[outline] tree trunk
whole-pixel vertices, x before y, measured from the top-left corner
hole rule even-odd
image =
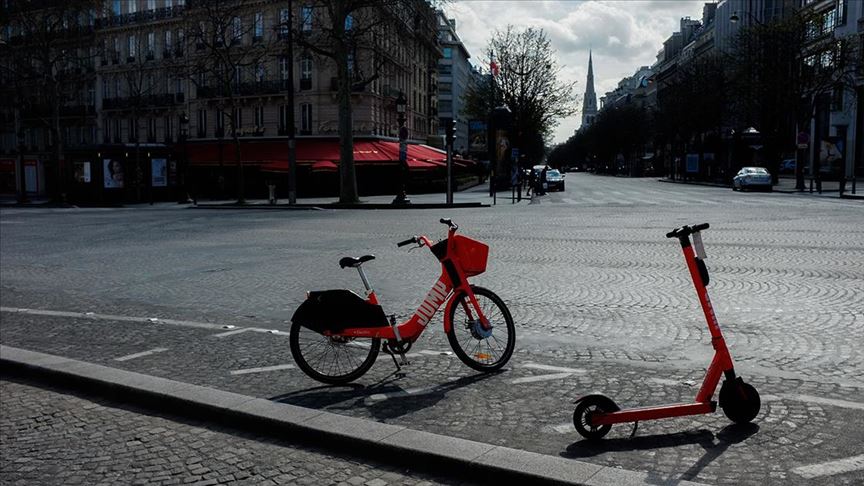
[[[340,165],[339,169],[340,179],[340,203],[349,204],[359,202],[355,168],[353,157],[353,122],[351,102],[351,81],[347,63],[347,52],[343,46],[338,46],[336,59],[338,76],[338,107],[339,119],[338,126],[340,149]]]
[[[56,168],[57,184],[56,192],[54,197],[57,202],[65,203],[67,199],[65,190],[64,171],[61,165],[61,160],[63,152],[60,125],[60,106],[59,87],[55,81],[53,89],[52,116],[52,125],[51,130],[53,137],[53,152],[52,157]]]
[[[241,156],[241,146],[236,126],[233,131],[233,139],[235,151],[235,160],[237,164],[238,174],[238,197],[237,204],[245,204],[245,190],[244,165]]]

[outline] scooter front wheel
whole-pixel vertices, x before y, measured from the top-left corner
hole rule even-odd
[[[616,403],[611,399],[603,395],[595,394],[597,395],[590,395],[579,400],[573,415],[573,423],[578,433],[587,439],[592,440],[596,440],[605,436],[611,429],[611,424],[598,425],[592,424],[592,416],[602,413],[607,413],[620,410]]]
[[[366,373],[374,363],[379,353],[381,345],[379,338],[367,339],[361,339],[338,336],[325,336],[297,323],[292,323],[289,339],[290,349],[293,357],[299,368],[310,377],[318,381],[329,384],[343,384],[351,382]]]
[[[731,421],[740,424],[750,423],[757,415],[761,407],[761,400],[758,392],[752,385],[745,383],[739,376],[734,380],[725,380],[721,388],[719,395],[719,403],[725,414]]]

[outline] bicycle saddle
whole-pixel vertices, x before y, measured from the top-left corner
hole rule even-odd
[[[365,255],[360,257],[344,257],[340,259],[339,264],[342,269],[347,267],[351,267],[355,268],[368,261],[375,259],[374,255]]]

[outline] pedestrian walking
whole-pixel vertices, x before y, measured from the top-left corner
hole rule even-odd
[[[535,188],[536,182],[536,174],[534,170],[530,168],[530,172],[528,178],[528,186],[526,192],[526,197],[530,197],[532,192]]]

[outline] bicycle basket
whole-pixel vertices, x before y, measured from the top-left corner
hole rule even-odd
[[[455,235],[455,252],[464,272],[468,276],[474,276],[483,273],[486,269],[489,250],[489,246],[479,241],[460,235]]]

